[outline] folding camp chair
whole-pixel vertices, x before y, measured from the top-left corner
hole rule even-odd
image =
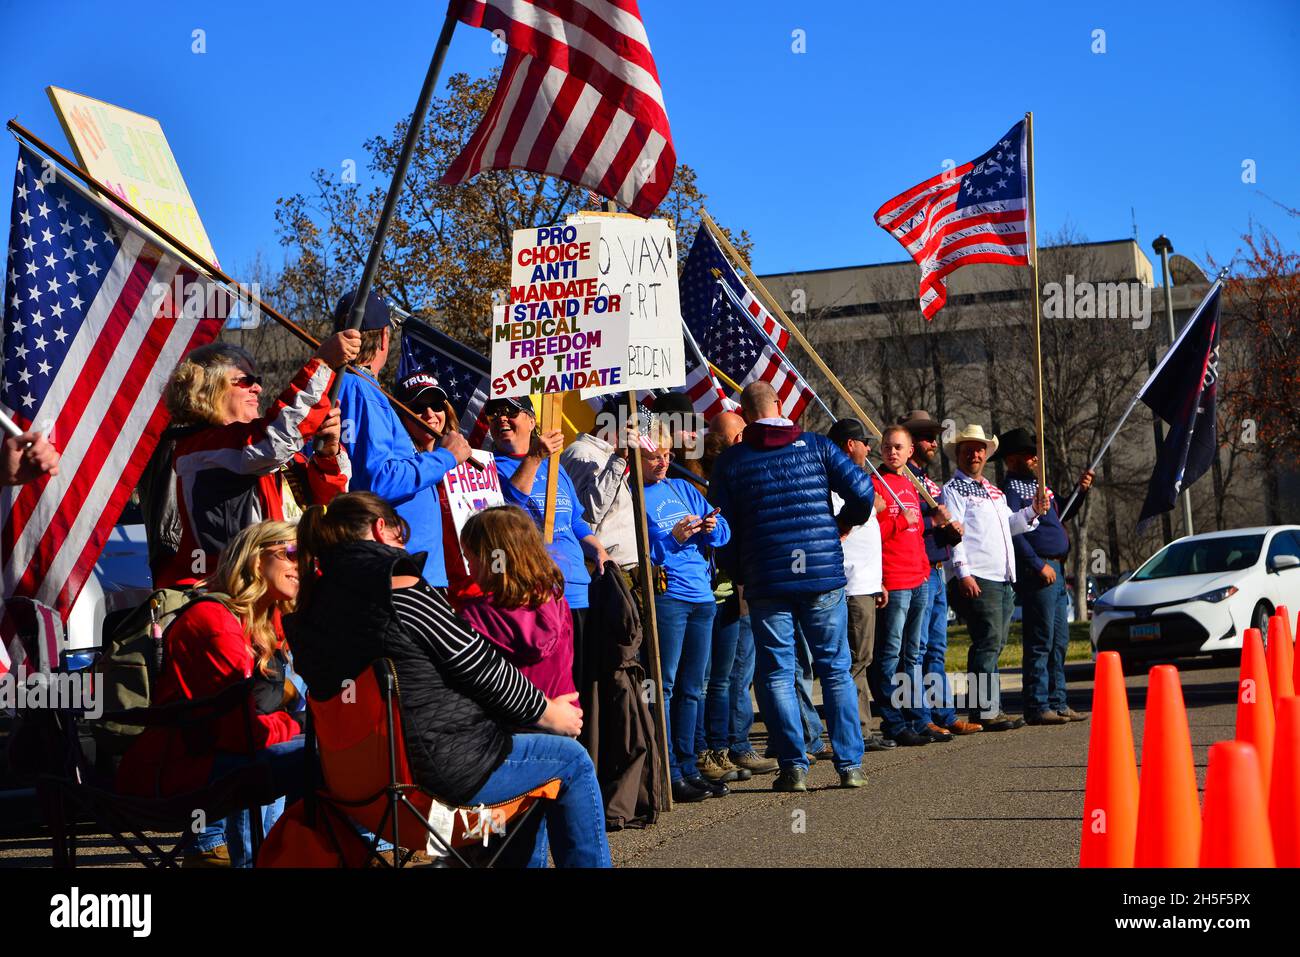
[[[315,736],[323,787],[309,792],[316,807],[307,807],[308,819],[323,812],[331,835],[335,826],[352,828],[352,820],[371,832],[370,859],[380,866],[402,867],[410,861],[411,853],[401,854],[401,835],[414,833],[435,845],[462,867],[471,867],[481,857],[469,850],[496,836],[502,837],[482,864],[492,868],[538,810],[540,800],[557,798],[561,781],[555,778],[507,802],[478,808],[450,805],[413,782],[407,758],[400,713],[400,695],[393,662],[380,658],[358,676],[353,686],[323,702],[308,695],[309,735]],[[452,836],[448,841],[429,818],[436,802],[452,810]],[[378,847],[383,840],[391,841],[394,849],[391,861],[379,854]],[[336,838],[340,862],[345,858]]]
[[[247,809],[250,814],[254,860],[264,837],[260,807],[277,799],[268,765],[255,761],[198,790],[173,796],[140,797],[122,794],[86,782],[86,763],[75,728],[71,731],[66,768],[37,776],[37,792],[53,841],[54,866],[75,868],[79,822],[90,818],[147,868],[177,867],[180,856],[192,846],[197,835],[193,829],[195,809],[202,809],[210,822]],[[255,759],[251,701],[253,679],[245,679],[208,698],[183,700],[160,706],[104,714],[101,718],[127,724],[171,729],[191,750],[210,748],[211,724],[237,708],[244,714],[248,757]],[[149,832],[181,835],[170,847]]]

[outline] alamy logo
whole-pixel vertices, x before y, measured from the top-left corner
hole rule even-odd
[[[89,893],[83,895],[77,886],[73,886],[68,894],[57,894],[51,897],[50,927],[55,928],[130,928],[134,937],[148,937],[151,932],[151,895],[146,893],[99,894]]]

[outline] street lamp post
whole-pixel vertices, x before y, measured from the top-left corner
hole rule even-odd
[[[1164,305],[1171,347],[1177,336],[1174,317],[1169,266],[1169,254],[1175,251],[1172,242],[1162,234],[1153,241],[1153,248],[1161,257],[1164,298]],[[1186,535],[1191,536],[1194,532],[1189,489],[1183,489],[1181,493],[1182,510]]]

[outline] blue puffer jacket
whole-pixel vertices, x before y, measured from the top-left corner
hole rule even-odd
[[[725,452],[717,461],[710,477],[710,501],[721,508],[732,528],[731,571],[744,585],[746,599],[779,599],[833,590],[846,584],[839,533],[868,520],[875,499],[868,475],[826,437],[790,426],[755,423],[746,427],[742,441]],[[830,491],[838,493],[846,503],[837,517],[832,510]]]

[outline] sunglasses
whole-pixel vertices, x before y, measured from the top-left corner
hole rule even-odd
[[[244,374],[233,381],[232,385],[240,388],[249,389],[255,386],[259,386],[263,383],[261,376],[250,374]]]
[[[486,419],[501,418],[515,419],[527,413],[523,410],[514,410],[506,408],[500,408],[489,411],[485,411],[484,415]]]
[[[291,562],[296,562],[298,554],[297,546],[295,542],[287,542],[280,541],[268,543],[262,546],[262,550],[269,552],[277,557],[279,557]]]

